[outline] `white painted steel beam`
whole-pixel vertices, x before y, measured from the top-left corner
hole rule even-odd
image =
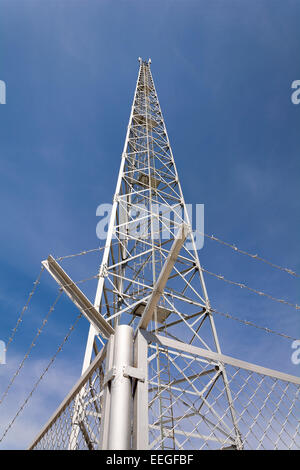
[[[253,372],[280,380],[287,381],[295,384],[300,385],[300,377],[295,376],[260,366],[255,364],[244,361],[225,355],[201,348],[165,337],[148,332],[144,330],[140,330],[143,336],[150,342],[181,351],[194,355],[202,357],[218,362],[226,364]]]
[[[142,334],[138,330],[134,344],[134,364],[136,368],[144,373],[144,380],[137,380],[134,393],[133,412],[133,434],[132,439],[133,449],[140,450],[144,450],[148,449],[149,443],[149,430],[148,428],[149,420],[148,380],[148,363],[147,359],[148,353],[148,345],[147,341]]]
[[[179,229],[171,248],[168,256],[163,266],[158,279],[154,286],[151,296],[150,296],[138,325],[138,328],[146,329],[148,325],[152,318],[154,311],[163,292],[168,279],[171,272],[179,254],[181,248],[184,243],[186,238],[188,234],[189,228],[186,224],[182,224]]]
[[[88,320],[98,333],[102,334],[107,339],[112,334],[114,334],[114,330],[111,325],[107,322],[72,280],[66,273],[53,257],[50,254],[47,259],[42,262],[43,265],[62,288],[63,290]]]
[[[107,450],[129,450],[131,447],[131,423],[132,397],[132,391],[131,378],[124,375],[124,367],[133,366],[133,329],[127,325],[117,325],[114,337],[113,368],[115,372],[110,383],[110,400],[109,423],[107,445]]]

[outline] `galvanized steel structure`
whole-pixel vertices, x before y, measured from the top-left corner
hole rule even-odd
[[[299,423],[300,410],[299,401],[300,378],[247,363],[222,354],[206,287],[165,124],[150,69],[150,62],[139,59],[140,65],[115,194],[94,304],[92,304],[52,256],[42,263],[91,324],[83,364],[82,376],[31,445],[30,449],[219,449],[300,448]],[[99,337],[105,345],[100,348]]]

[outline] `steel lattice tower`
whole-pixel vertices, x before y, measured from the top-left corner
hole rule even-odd
[[[114,328],[118,325],[132,325],[134,329],[141,328],[205,348],[221,352],[210,304],[199,260],[171,147],[150,68],[151,61],[140,60],[140,66],[113,204],[106,245],[101,267],[95,302],[95,307]],[[174,429],[174,408],[172,390],[169,385],[172,381],[169,356],[156,346],[155,373],[157,380],[157,389],[153,397],[153,406],[158,408],[157,424],[161,438],[163,449],[176,447],[174,431],[168,437],[164,436],[164,429]],[[230,405],[231,397],[225,369],[219,365],[217,373],[214,367],[208,375],[203,389],[205,394],[216,381],[222,382]],[[95,329],[91,325],[84,361],[83,372],[90,363],[95,339]],[[234,409],[231,405],[231,416],[235,431],[234,445],[240,446],[238,429],[235,423]],[[185,237],[190,237],[190,250],[184,246]],[[170,213],[176,215],[170,223]]]
[[[238,360],[222,354],[195,242],[172,151],[150,68],[151,61],[139,59],[140,65],[113,203],[94,304],[90,302],[52,256],[42,263],[90,322],[90,327],[82,369],[82,377],[38,436],[30,448],[147,449],[243,449],[245,444],[257,448],[267,439],[275,443],[279,446],[282,432],[289,426],[290,446],[296,445],[298,425],[293,421],[300,380],[295,377]],[[293,391],[288,397],[290,408],[282,426],[267,424],[258,437],[252,429],[262,428],[256,402],[262,410],[273,408],[271,421],[281,410],[284,395],[277,393],[274,387],[286,382]],[[246,399],[242,398],[246,389]]]

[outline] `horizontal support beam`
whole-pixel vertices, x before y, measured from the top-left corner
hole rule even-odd
[[[170,429],[166,428],[163,428],[163,431],[164,437],[172,437],[173,433],[179,435],[183,436],[187,438],[195,438],[207,441],[207,440],[221,443],[225,443],[226,439],[223,441],[212,436],[199,434],[197,432],[193,432],[183,431],[175,427]],[[151,425],[150,423],[149,427],[150,429],[154,429],[160,431],[161,431],[161,426],[159,425]]]
[[[188,234],[189,228],[186,224],[182,224],[179,229],[171,248],[166,260],[163,266],[157,281],[154,286],[151,296],[149,298],[137,328],[146,329],[148,325],[151,320],[156,307],[163,292],[168,279],[170,274],[177,259],[181,248],[184,243],[186,238]]]
[[[140,381],[143,382],[145,381],[145,372],[138,368],[130,366],[128,366],[128,365],[124,367],[123,375],[126,377],[130,377],[132,378]]]
[[[102,334],[107,340],[111,334],[114,334],[114,330],[111,325],[107,322],[92,304],[57,262],[50,254],[47,260],[42,261],[43,265],[68,296],[93,326],[94,326],[98,333]]]
[[[201,357],[212,360],[216,363],[222,363],[270,377],[276,379],[285,381],[300,385],[300,377],[295,376],[278,371],[270,369],[250,363],[205,349],[158,335],[149,332],[144,330],[140,330],[142,334],[149,343],[153,343],[170,348]]]

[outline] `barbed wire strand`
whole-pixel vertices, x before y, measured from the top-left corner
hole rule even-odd
[[[17,418],[23,410],[35,391],[41,381],[55,360],[57,356],[62,349],[64,345],[67,341],[74,330],[78,322],[82,316],[81,312],[77,317],[76,321],[74,323],[69,329],[69,331],[65,337],[55,353],[50,360],[48,364],[37,381],[35,383],[31,391],[17,412],[14,417],[6,428],[0,439],[0,444],[10,429],[13,425]]]
[[[57,262],[58,261],[61,261],[65,259],[81,256],[94,252],[101,251],[105,249],[108,245],[106,245],[104,246],[95,248],[87,250],[83,250],[83,251],[72,254],[66,255],[55,258]],[[116,243],[111,243],[110,246],[115,246],[119,244],[118,242],[114,242]]]
[[[226,278],[223,275],[214,273],[206,269],[202,266],[200,269],[204,272],[217,278],[225,282],[248,290],[249,291],[258,295],[263,296],[279,303],[284,304],[296,309],[296,310],[300,310],[300,306],[284,299],[280,299],[276,298],[269,294],[264,292],[265,291],[260,291],[250,287],[245,284],[233,281]],[[102,277],[100,273],[92,276],[88,278],[84,279],[74,282],[74,284],[78,284]],[[72,286],[72,282],[71,284],[64,284],[63,287],[67,287]]]
[[[24,365],[24,364],[26,360],[29,356],[31,351],[36,344],[36,342],[38,338],[42,332],[48,321],[48,320],[61,296],[63,291],[62,292],[61,288],[54,302],[51,306],[43,320],[42,323],[41,327],[38,329],[36,334],[25,355],[14,374],[11,379],[7,387],[2,395],[0,399],[0,405],[1,405],[8,393],[16,378],[19,374]]]
[[[219,275],[210,271],[206,270],[205,268],[201,267],[200,270],[219,279],[224,281],[225,282],[248,290],[258,295],[267,297],[268,298],[279,303],[287,305],[292,307],[296,309],[296,310],[300,310],[300,306],[283,299],[279,299],[274,297],[273,296],[262,291],[259,291],[248,286],[242,283],[237,282],[227,279],[222,275]]]
[[[30,302],[35,292],[37,287],[40,283],[40,280],[43,272],[45,268],[43,265],[38,276],[36,280],[33,284],[34,286],[28,297],[27,301],[22,309],[21,313],[17,321],[15,326],[12,331],[12,333],[5,347],[6,351],[13,340],[17,330],[21,322],[22,322],[25,311],[27,310]]]
[[[206,234],[206,233],[196,230],[192,232],[197,233],[217,242],[217,243],[221,244],[230,248],[234,251],[236,252],[247,256],[260,261],[271,266],[272,267],[278,269],[291,275],[300,278],[300,274],[297,273],[291,269],[284,267],[269,261],[262,257],[257,254],[252,254],[244,250],[242,250],[232,243],[226,242],[218,238],[213,235]]]
[[[214,309],[210,310],[215,313],[225,317],[242,323],[247,326],[252,326],[258,329],[264,330],[265,332],[274,334],[292,340],[296,340],[297,338],[292,337],[284,333],[277,332],[267,327],[263,327],[255,324],[255,323],[245,320],[233,316],[228,313],[224,313]],[[281,299],[277,299],[263,292],[257,291],[244,285],[245,284],[235,283],[234,281],[230,281],[224,278],[224,276],[218,275],[207,270],[202,267],[202,270],[223,280],[226,282],[232,283],[240,287],[244,287],[250,290],[270,298],[281,303],[286,303],[290,306],[300,310],[300,306],[291,303]],[[89,278],[78,281],[76,281],[76,285],[77,284],[88,281],[92,279],[98,278],[101,276],[98,274]],[[70,284],[66,284],[62,287],[68,287]],[[90,310],[88,308],[84,310]]]
[[[234,320],[247,326],[251,326],[264,331],[268,333],[274,334],[285,338],[291,340],[297,340],[297,338],[292,337],[284,333],[281,333],[273,330],[267,327],[260,326],[250,321],[244,320],[240,318],[234,316],[228,313],[224,313],[219,311],[215,309],[211,309],[212,312],[229,319]]]
[[[295,340],[298,338],[294,338],[284,333],[277,332],[267,327],[263,327],[255,324],[255,323],[245,320],[233,316],[228,313],[224,313],[214,309],[210,310],[215,313],[228,318],[242,323],[248,326],[252,326],[265,331],[271,333],[293,340]],[[203,268],[201,269],[206,272],[222,279],[228,282],[236,284],[241,288],[241,284],[226,280],[224,277],[208,271]],[[98,274],[93,276],[76,282],[77,284],[88,281],[92,279],[98,278],[101,276]],[[281,303],[285,303],[286,301],[275,298],[264,293],[259,294],[267,296],[273,300],[277,300]],[[289,305],[299,309],[300,306],[287,302]],[[64,284],[63,287],[71,286],[71,284]],[[249,289],[254,290],[246,286],[244,286]],[[90,310],[90,308],[86,308],[85,310]]]
[[[55,257],[56,261],[61,261],[65,259],[82,256],[90,253],[100,251],[104,249],[104,247],[100,247],[96,248],[87,250],[84,250],[80,252],[63,256],[61,256],[56,258]]]
[[[12,330],[11,335],[8,340],[5,347],[5,351],[7,352],[8,348],[12,342],[25,313],[29,306],[29,304],[36,290],[38,285],[40,284],[40,280],[43,272],[46,267],[42,266],[38,276],[36,280],[35,280],[33,284],[33,288],[29,295],[27,300],[21,311],[20,315],[17,321],[15,326]],[[89,253],[103,250],[106,246],[93,249],[81,251],[81,252],[60,257],[55,260],[60,261],[69,258],[85,255]],[[78,283],[85,282],[93,279],[98,276],[94,276],[94,277],[78,281]]]
[[[70,284],[65,284],[59,288],[59,292],[53,304],[52,304],[43,321],[40,329],[38,329],[37,333],[27,351],[23,359],[19,365],[8,385],[6,389],[0,398],[0,405],[1,405],[8,393],[16,378],[19,374],[23,366],[31,351],[36,344],[36,341],[42,332],[49,319],[49,317],[53,311],[63,292],[63,288],[71,286],[74,284],[76,285],[82,283],[98,278],[99,278],[99,274],[83,279],[82,279]],[[93,309],[93,305],[92,307],[84,309],[85,311]]]
[[[235,252],[242,254],[251,258],[267,264],[272,267],[287,273],[295,277],[300,278],[300,274],[289,268],[283,267],[266,259],[262,257],[257,254],[250,253],[237,247],[235,244],[227,242],[213,235],[210,235],[206,233],[202,232],[198,230],[194,230],[193,233],[199,233],[199,234],[230,248]],[[104,247],[99,247],[94,249],[84,250],[80,252],[56,258],[57,261],[61,261],[65,259],[70,258],[76,257],[88,254],[88,253],[95,252],[103,250],[107,246],[102,246]],[[111,246],[117,245],[118,242],[111,244]]]
[[[23,366],[31,351],[36,344],[36,341],[42,332],[49,319],[49,317],[53,311],[63,292],[62,288],[65,287],[71,286],[74,284],[65,284],[59,288],[59,292],[53,304],[52,304],[43,321],[41,328],[38,329],[37,333],[27,351],[24,357],[13,376],[6,389],[0,398],[0,405],[1,405],[16,378],[19,374]],[[76,281],[75,285],[89,281],[93,279],[99,278],[99,274],[98,274],[91,277],[83,279]],[[91,307],[84,310],[89,310],[93,308]]]
[[[276,335],[284,337],[288,339],[294,340],[298,339],[290,336],[284,333],[277,332],[267,327],[263,327],[255,324],[255,323],[245,320],[233,316],[228,313],[224,313],[213,309],[210,310],[215,313],[230,319],[235,320],[247,326],[252,326],[265,331],[265,332],[272,333]],[[272,299],[281,303],[286,303],[291,306],[297,308],[295,309],[300,309],[300,306],[293,304],[281,299],[277,299],[263,292],[255,291],[255,290],[244,285],[239,283],[235,283],[234,281],[230,281],[224,278],[224,276],[218,275],[207,270],[202,268],[203,271],[215,276],[227,282],[232,283],[240,287],[244,287],[261,295],[264,295]],[[76,281],[76,285],[77,284],[101,277],[98,274],[91,277],[82,280]],[[67,287],[73,284],[64,284],[63,287]],[[86,308],[85,310],[90,310],[90,308]]]

